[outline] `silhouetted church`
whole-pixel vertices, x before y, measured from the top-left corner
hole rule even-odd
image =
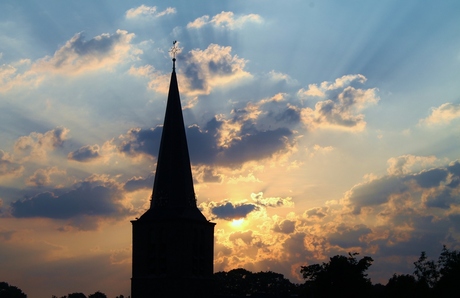
[[[214,232],[215,223],[209,222],[203,215],[197,207],[181,105],[175,69],[175,56],[174,58],[163,129],[158,157],[150,209],[145,212],[140,218],[131,221],[133,230],[131,298],[170,297],[212,297],[213,260]],[[173,47],[173,55],[177,48]]]

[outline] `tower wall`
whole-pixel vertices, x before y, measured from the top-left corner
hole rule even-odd
[[[213,261],[214,223],[197,221],[185,219],[176,219],[174,220],[133,221],[133,255],[132,298],[163,297],[212,297],[213,291],[212,281],[213,275]]]

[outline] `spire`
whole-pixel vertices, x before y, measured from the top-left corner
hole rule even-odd
[[[169,91],[162,134],[156,169],[152,198],[150,208],[141,218],[172,218],[183,217],[201,220],[206,220],[197,207],[194,190],[192,174],[183,117],[179,92],[175,68],[176,54],[178,50],[175,41],[171,51],[173,55],[173,69],[171,76]]]
[[[176,55],[180,51],[178,47],[177,46],[177,41],[176,39],[173,43],[173,47],[171,48],[170,52],[173,58],[172,57],[173,65],[173,73],[175,73],[175,69]]]

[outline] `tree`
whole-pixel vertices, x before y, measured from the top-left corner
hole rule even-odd
[[[440,296],[446,296],[450,293],[458,292],[460,289],[460,283],[459,285],[460,277],[460,252],[456,251],[449,251],[444,244],[444,246],[438,260],[439,272],[440,277],[435,287],[436,289],[436,293]]]
[[[9,285],[8,283],[4,282],[0,282],[0,298],[27,298],[27,295],[20,290],[20,289],[15,286]]]
[[[296,290],[296,285],[293,284],[281,274],[269,271],[253,273],[252,272],[242,268],[230,270],[229,272],[218,272],[214,274],[216,288],[219,289],[219,294],[223,296],[238,296],[243,297],[249,295],[253,296],[262,295],[265,297],[290,297]]]
[[[394,274],[389,280],[385,288],[385,296],[388,297],[399,298],[399,297],[403,298],[408,297],[417,297],[416,293],[420,291],[416,280],[414,276],[409,274],[401,275]]]
[[[87,298],[85,294],[81,293],[77,293],[79,292],[76,293],[68,294],[67,298]]]
[[[421,286],[426,288],[427,290],[433,288],[437,282],[439,277],[439,273],[436,265],[434,261],[428,259],[425,252],[423,250],[418,260],[414,264],[415,268],[414,270],[414,274],[418,282]]]
[[[359,260],[355,257],[359,253],[349,253],[348,257],[342,255],[338,255],[331,257],[329,263],[315,264],[307,266],[302,266],[300,271],[306,281],[306,286],[311,293],[316,297],[368,297],[372,287],[370,280],[365,273],[371,265],[374,260],[370,257],[366,256]]]
[[[87,297],[90,298],[107,298],[106,294],[103,293],[99,291],[98,291],[93,294],[91,294]]]

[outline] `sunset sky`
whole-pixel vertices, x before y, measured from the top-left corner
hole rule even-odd
[[[285,274],[292,282],[301,282],[300,266],[322,262],[334,255],[355,252],[375,258],[368,273],[374,283],[386,283],[393,273],[413,273],[413,263],[424,249],[430,258],[437,259],[444,243],[450,249],[460,249],[460,2],[456,0],[435,1],[301,0],[170,1],[80,0],[1,0],[0,13],[0,280],[19,287],[31,298],[59,296],[74,292],[91,294],[99,290],[111,297],[129,295],[131,271],[131,220],[145,212],[149,205],[172,64],[168,52],[174,40],[178,40],[177,73],[199,208],[207,218],[215,222],[215,272],[242,267],[253,272],[269,270]]]

